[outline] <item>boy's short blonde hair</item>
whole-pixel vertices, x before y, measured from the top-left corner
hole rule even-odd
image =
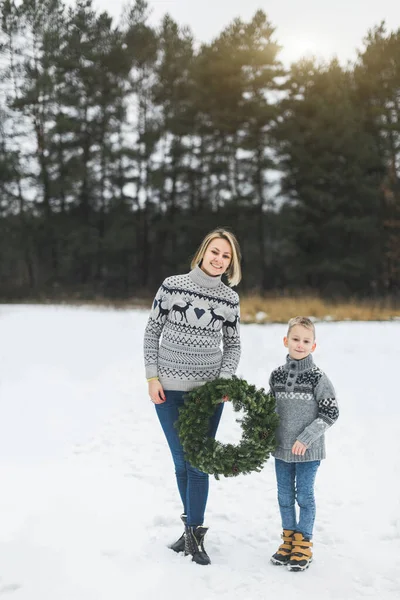
[[[297,325],[300,325],[312,331],[314,340],[316,336],[314,323],[312,322],[310,318],[302,316],[297,316],[292,318],[291,318],[288,323],[288,329],[287,336],[289,336],[289,334],[292,328]]]
[[[226,240],[230,244],[232,252],[231,262],[226,272],[228,282],[231,287],[238,285],[241,279],[241,268],[240,264],[241,258],[241,253],[239,244],[234,234],[226,229],[221,228],[217,228],[206,235],[196,252],[192,260],[191,265],[192,269],[201,263],[207,248],[211,241],[216,238],[221,238]]]

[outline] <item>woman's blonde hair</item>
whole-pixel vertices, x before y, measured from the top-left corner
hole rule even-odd
[[[231,287],[238,285],[242,277],[240,264],[241,258],[241,253],[239,244],[234,234],[227,230],[222,228],[217,228],[206,235],[193,258],[191,264],[192,269],[199,265],[203,259],[205,253],[208,246],[213,239],[220,238],[225,239],[230,244],[232,252],[231,262],[226,272],[228,282]]]

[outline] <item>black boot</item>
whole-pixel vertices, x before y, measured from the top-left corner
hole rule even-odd
[[[178,553],[184,551],[185,549],[185,530],[184,532],[178,540],[169,546],[169,548]],[[186,524],[187,516],[183,513],[180,517],[186,529]]]
[[[198,564],[202,565],[206,565],[211,564],[211,560],[205,550],[204,545],[204,538],[209,528],[201,526],[193,527],[185,526],[185,555],[192,555],[192,560]]]

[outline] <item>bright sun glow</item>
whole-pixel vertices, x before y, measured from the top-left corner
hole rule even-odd
[[[334,50],[328,47],[329,46],[320,39],[318,39],[314,36],[313,38],[309,37],[294,37],[288,38],[283,42],[282,40],[282,50],[280,56],[281,60],[285,63],[291,63],[299,60],[303,58],[310,58],[314,56],[318,59],[329,60],[334,54]]]

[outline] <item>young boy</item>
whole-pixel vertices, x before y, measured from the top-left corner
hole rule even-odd
[[[276,565],[286,565],[290,571],[302,571],[308,568],[312,560],[311,541],[315,516],[314,481],[321,459],[325,458],[325,446],[324,433],[338,418],[339,412],[334,389],[328,378],[314,363],[311,355],[316,348],[314,324],[308,317],[295,317],[289,321],[287,334],[284,338],[284,346],[289,349],[286,364],[274,370],[270,377],[270,389],[276,400],[276,405],[280,420],[277,431],[277,446],[274,454],[278,493],[278,499],[283,531],[282,538],[283,542],[270,561]],[[296,520],[295,499],[299,507],[299,521]]]

